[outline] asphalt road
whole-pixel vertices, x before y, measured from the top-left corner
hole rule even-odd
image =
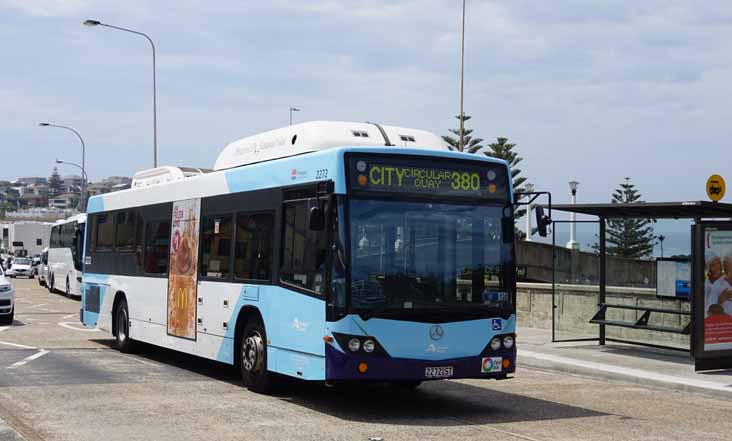
[[[0,440],[19,440],[13,428],[27,440],[371,440],[663,440],[732,440],[732,403],[724,399],[520,367],[514,379],[500,382],[468,381],[444,381],[427,383],[414,392],[397,392],[382,386],[354,387],[332,387],[288,381],[271,396],[252,394],[240,386],[235,371],[225,365],[149,346],[132,356],[114,351],[110,337],[78,326],[79,301],[49,293],[34,280],[16,280],[16,321],[12,327],[0,327],[0,417],[9,427],[0,422]]]

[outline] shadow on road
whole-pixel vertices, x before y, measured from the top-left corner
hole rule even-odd
[[[283,401],[348,421],[403,425],[431,425],[440,426],[485,424],[589,417],[607,415],[593,410],[452,381],[438,381],[425,383],[416,390],[401,390],[379,383],[327,386],[320,382],[306,382],[286,377],[277,376],[277,384],[272,395]],[[134,357],[162,364],[173,369],[179,369],[205,377],[239,386],[240,382],[238,371],[231,366],[206,359],[146,344],[139,344]],[[96,340],[94,341],[114,349],[114,340]],[[144,375],[145,366],[141,366],[138,375]],[[249,393],[242,387],[242,394]],[[488,386],[496,382],[486,382]]]
[[[157,363],[173,369],[179,369],[213,379],[227,382],[231,384],[240,384],[239,375],[235,368],[229,365],[204,358],[175,351],[140,342],[135,342],[135,352],[130,356]],[[110,348],[116,351],[115,339],[95,339],[91,341]],[[141,366],[141,372],[144,368]]]
[[[379,384],[329,387],[287,380],[292,386],[287,392],[278,391],[277,396],[281,399],[331,416],[350,421],[402,425],[467,425],[550,420],[599,416],[606,414],[592,410],[451,381],[438,381],[426,383],[416,390],[402,390]]]

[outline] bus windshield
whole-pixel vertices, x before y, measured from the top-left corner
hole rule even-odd
[[[513,243],[504,243],[502,228],[503,206],[363,199],[351,199],[349,203],[351,283],[351,307],[352,311],[370,315],[369,311],[448,310],[512,309]]]

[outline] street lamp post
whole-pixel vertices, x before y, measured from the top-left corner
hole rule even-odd
[[[528,204],[526,216],[526,241],[531,241],[532,230],[531,219],[532,209],[532,205]],[[526,193],[530,193],[534,191],[534,185],[530,183],[526,183],[524,186]],[[529,198],[532,197],[528,195],[525,197]]]
[[[465,26],[465,14],[466,0],[463,0],[462,11],[462,19],[461,42],[461,70],[460,93],[460,127],[459,150],[461,153],[464,149],[464,70]]]
[[[579,244],[576,240],[576,213],[572,212],[570,216],[571,223],[570,224],[570,238],[566,246],[568,248],[574,250],[579,250]],[[569,183],[571,194],[571,201],[572,205],[576,205],[576,198],[577,188],[580,183],[572,179]]]
[[[300,112],[301,110],[300,108],[290,107],[289,110],[289,125],[292,125],[293,121],[293,112]]]
[[[83,167],[75,163],[74,163],[57,159],[55,161],[56,164],[70,165],[76,167],[80,169],[82,174],[82,189],[85,189],[85,184],[88,179],[85,171]],[[80,205],[80,211],[85,211],[84,191],[82,190],[82,199]]]
[[[91,27],[98,26],[102,26],[142,36],[147,39],[151,46],[152,50],[152,62],[153,96],[153,118],[154,140],[154,150],[153,155],[154,163],[154,167],[157,168],[157,122],[156,99],[156,49],[153,40],[147,34],[137,31],[107,24],[96,20],[84,20],[83,25]]]
[[[68,130],[72,132],[77,136],[81,143],[82,147],[82,162],[81,166],[82,174],[81,205],[82,211],[85,210],[86,204],[86,186],[85,159],[85,143],[81,135],[74,129],[70,127],[66,126],[53,124],[46,122],[42,122],[38,124],[41,127],[51,127],[64,129]]]

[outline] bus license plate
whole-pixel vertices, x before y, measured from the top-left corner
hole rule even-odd
[[[447,367],[425,367],[425,378],[447,378],[453,376],[453,369],[452,365]]]

